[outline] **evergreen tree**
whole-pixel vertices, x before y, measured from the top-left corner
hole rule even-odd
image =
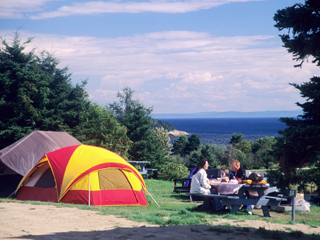
[[[188,168],[191,170],[198,165],[199,161],[202,159],[207,159],[209,164],[209,168],[218,168],[218,166],[220,163],[218,159],[218,154],[216,151],[216,149],[217,145],[209,144],[204,144],[206,145],[201,145],[197,151],[195,151],[191,152],[189,159]]]
[[[315,58],[312,62],[319,66],[320,66],[320,44],[319,46],[320,38],[320,0],[306,0],[304,4],[298,3],[284,9],[278,10],[273,19],[276,21],[275,27],[281,31],[287,29],[288,33],[280,35],[281,39],[284,44],[284,47],[287,48],[288,52],[293,54],[294,60],[299,61],[299,64],[295,65],[297,67],[301,67],[303,63],[309,56],[313,56]]]
[[[243,139],[243,137],[241,133],[234,133],[233,132],[232,137],[229,143],[229,144],[236,145],[236,144],[241,142]]]
[[[183,135],[184,136],[179,136],[175,141],[174,139],[173,146],[173,154],[180,155],[180,156],[184,156],[186,155],[185,150],[185,149],[187,142],[187,137]]]
[[[201,142],[199,136],[198,136],[194,134],[192,134],[188,139],[184,150],[185,154],[189,155],[192,151],[197,151],[199,149]]]
[[[300,85],[292,83],[291,85],[300,90],[301,96],[306,99],[306,103],[297,103],[297,105],[303,109],[303,114],[297,118],[280,118],[288,127],[279,133],[283,136],[278,141],[277,147],[280,157],[280,164],[282,168],[286,173],[287,177],[287,181],[294,179],[289,177],[295,174],[295,168],[301,167],[305,164],[312,164],[319,161],[320,143],[320,78],[315,76],[310,79],[310,82],[306,82]],[[275,26],[280,30],[288,29],[288,33],[280,36],[288,52],[293,54],[295,60],[300,62],[297,66],[301,67],[304,61],[311,56],[314,58],[312,62],[320,67],[320,2],[317,0],[306,0],[304,4],[295,4],[291,7],[280,10],[278,10],[273,19],[277,22]]]
[[[109,109],[101,107],[97,104],[90,104],[88,111],[84,112],[81,123],[73,129],[73,135],[80,141],[85,144],[103,147],[107,149],[117,153],[125,159],[129,159],[128,152],[129,148],[132,143],[130,139],[127,136],[127,130],[125,126],[120,125]]]
[[[0,149],[11,144],[26,135],[35,130],[68,131],[75,126],[81,121],[81,114],[88,106],[89,102],[87,98],[88,96],[84,90],[85,82],[75,87],[71,84],[70,75],[67,68],[59,69],[58,67],[59,61],[50,54],[46,52],[42,52],[38,57],[33,50],[27,53],[24,48],[33,40],[30,38],[23,43],[18,32],[15,32],[11,44],[8,44],[6,40],[1,37],[0,58],[0,129]]]
[[[274,153],[274,149],[277,142],[277,139],[274,137],[264,137],[266,138],[261,138],[254,142],[253,144],[252,151],[254,155],[255,160],[259,165],[259,166],[267,169],[271,166],[277,162],[276,156]]]
[[[133,100],[133,95],[134,91],[127,87],[124,88],[122,93],[118,91],[117,97],[119,98],[119,102],[115,102],[110,104],[110,108],[115,114],[119,122],[127,128],[127,135],[132,142],[132,144],[129,150],[129,154],[132,160],[139,161],[150,161],[152,166],[152,167],[159,168],[163,165],[167,163],[168,160],[166,155],[166,151],[163,150],[161,143],[157,137],[155,136],[152,128],[153,124],[152,120],[150,116],[153,108],[147,108],[142,105],[138,100]]]
[[[251,153],[252,153],[252,145],[253,145],[252,141],[247,141],[249,140],[242,139],[241,141],[234,144],[236,148],[237,149],[241,151],[246,154]]]
[[[287,128],[279,132],[283,137],[278,140],[278,149],[281,159],[280,163],[282,168],[288,173],[293,173],[295,168],[301,167],[305,164],[309,164],[311,165],[319,161],[320,153],[320,77],[312,77],[310,82],[304,83],[300,85],[296,84],[291,84],[300,90],[302,96],[308,100],[304,103],[297,103],[297,105],[303,108],[304,114],[298,118],[281,118],[281,121],[287,125]]]

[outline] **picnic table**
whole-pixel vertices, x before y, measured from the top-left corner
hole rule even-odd
[[[147,174],[148,175],[154,174],[152,173],[158,170],[156,169],[148,168],[144,167],[151,162],[148,161],[127,161],[136,168],[143,177],[143,178],[147,178]]]
[[[239,190],[238,194],[236,195],[240,198],[236,200],[226,199],[222,200],[225,205],[231,205],[231,214],[236,214],[239,209],[240,205],[260,205],[262,209],[264,217],[270,217],[269,208],[269,207],[274,206],[279,206],[281,202],[281,201],[285,201],[288,199],[279,197],[266,195],[267,191],[269,187],[268,185],[252,185],[244,184]]]
[[[255,185],[243,184],[221,183],[222,182],[213,184],[218,191],[218,194],[208,194],[194,193],[190,193],[191,196],[201,197],[203,200],[203,210],[210,210],[210,203],[213,198],[220,198],[223,204],[231,206],[230,214],[236,214],[238,211],[241,205],[260,205],[262,209],[264,217],[270,217],[269,208],[271,206],[276,206],[280,205],[281,201],[285,201],[288,199],[284,198],[267,195],[269,186],[267,185]]]
[[[213,180],[211,182],[210,180],[210,185],[220,194],[228,195],[229,194],[233,194],[239,190],[243,185],[244,184],[239,184],[238,181],[232,182],[217,182]]]

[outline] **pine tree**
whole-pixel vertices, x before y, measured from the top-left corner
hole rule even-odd
[[[120,125],[116,118],[114,116],[109,109],[101,107],[100,105],[92,103],[87,111],[83,113],[82,120],[79,125],[75,127],[72,131],[74,136],[80,141],[85,144],[103,147],[109,150],[117,153],[125,159],[129,159],[128,151],[132,143],[127,134],[127,130],[125,126]]]
[[[299,90],[302,97],[306,99],[306,103],[296,103],[302,109],[304,113],[296,118],[281,118],[280,120],[286,124],[287,128],[279,132],[282,136],[278,141],[277,146],[277,150],[280,156],[280,165],[287,175],[287,181],[294,183],[292,176],[294,175],[296,167],[301,167],[305,164],[318,164],[320,159],[320,77],[314,76],[307,82],[300,84],[290,83]],[[294,4],[293,6],[278,10],[273,19],[277,22],[275,26],[281,31],[287,29],[289,33],[281,35],[284,46],[292,54],[295,60],[300,62],[294,67],[302,67],[304,61],[313,56],[312,62],[320,67],[320,2],[317,0],[306,0],[304,4]]]
[[[89,106],[88,96],[84,90],[86,83],[85,81],[80,85],[73,86],[67,68],[59,69],[58,67],[59,61],[50,54],[46,52],[42,52],[39,56],[35,54],[35,49],[29,52],[25,52],[26,46],[32,41],[32,37],[23,43],[18,32],[15,32],[11,44],[8,44],[6,40],[1,38],[2,42],[0,49],[0,117],[0,149],[16,141],[26,135],[35,130],[65,131],[70,132],[72,128],[80,123],[81,119],[81,113]]]
[[[137,161],[150,161],[152,167],[160,169],[168,160],[166,151],[163,148],[160,141],[155,135],[152,128],[153,124],[150,114],[152,112],[152,108],[148,108],[144,107],[142,103],[138,100],[133,100],[133,93],[135,92],[128,87],[125,87],[122,93],[118,91],[119,102],[115,102],[110,104],[110,108],[115,114],[119,122],[127,128],[127,134],[128,138],[132,141],[132,145],[130,146],[129,153],[131,159]]]

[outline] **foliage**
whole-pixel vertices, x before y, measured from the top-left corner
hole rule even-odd
[[[110,104],[110,108],[115,114],[119,122],[127,128],[127,135],[132,142],[133,142],[129,150],[129,154],[131,159],[137,161],[150,161],[152,166],[152,167],[160,169],[162,165],[167,163],[168,159],[167,154],[158,138],[154,134],[152,127],[152,120],[150,116],[149,116],[152,111],[152,108],[147,108],[142,105],[139,100],[134,100],[133,95],[134,91],[127,87],[125,87],[122,92],[118,92],[117,97],[119,98],[119,102],[115,102]]]
[[[313,192],[317,190],[317,186],[320,186],[320,185],[316,185],[316,182],[319,183],[319,175],[320,171],[318,168],[315,168],[311,169],[299,169],[297,170],[297,174],[294,176],[298,179],[296,181],[298,186],[297,189],[299,193],[309,193]]]
[[[185,159],[183,163],[187,166],[189,170],[190,170],[197,166],[199,161],[204,158],[208,160],[210,168],[230,168],[232,161],[236,159],[239,160],[243,168],[248,169],[257,169],[273,167],[277,162],[277,154],[275,154],[275,146],[277,142],[277,138],[273,137],[267,137],[261,138],[253,142],[243,138],[241,133],[234,133],[231,142],[235,144],[228,144],[227,146],[212,144],[199,145],[198,150],[192,151],[189,155],[185,154],[185,147],[187,144],[188,140],[185,136],[181,136],[174,141],[173,146],[173,156],[179,156]]]
[[[189,170],[191,170],[196,167],[197,167],[197,166],[201,159],[203,159],[203,158],[200,152],[198,151],[193,151],[189,156],[189,160],[187,166]],[[211,166],[209,162],[209,166],[211,169]]]
[[[234,144],[235,148],[243,152],[244,153],[252,153],[253,142],[248,140],[242,139],[241,141]]]
[[[169,160],[170,161],[174,161],[174,162],[183,164],[183,165],[187,166],[189,160],[188,157],[183,157],[179,155],[170,155]]]
[[[247,161],[247,155],[241,151],[235,148],[234,151],[234,156],[232,160],[236,160],[240,161],[241,165],[244,169],[252,169],[253,167],[253,166],[248,164],[251,162]],[[231,168],[231,163],[226,167]]]
[[[241,142],[242,140],[243,142],[243,137],[241,133],[234,133],[233,132],[232,137],[229,143],[229,144],[236,145],[236,144]]]
[[[297,105],[303,109],[303,114],[297,118],[281,118],[280,120],[286,124],[287,128],[279,132],[283,136],[278,141],[275,151],[280,159],[280,166],[286,174],[286,179],[294,180],[295,167],[301,167],[305,164],[312,165],[319,162],[320,142],[320,77],[312,77],[309,82],[304,83],[300,85],[292,83],[291,85],[299,90],[302,97],[306,99],[306,103],[297,103]],[[288,29],[289,33],[281,35],[281,38],[288,51],[293,54],[295,60],[301,62],[297,66],[301,67],[304,61],[310,56],[314,57],[313,63],[320,67],[320,17],[319,13],[320,9],[320,2],[316,0],[306,0],[304,4],[296,4],[291,7],[287,7],[286,9],[280,10],[275,14],[274,19],[277,23],[275,26],[280,30]]]
[[[187,142],[187,137],[185,136],[179,136],[173,143],[173,154],[183,156],[187,155],[185,153],[185,149]]]
[[[274,149],[277,139],[273,137],[267,137],[258,139],[254,142],[247,140],[243,139],[241,132],[233,135],[231,141],[234,144],[229,144],[224,151],[224,157],[220,158],[221,159],[216,162],[220,162],[221,165],[226,168],[229,168],[232,161],[236,159],[240,161],[242,166],[246,169],[251,169],[268,168],[274,165],[277,161],[276,156],[274,153]]]
[[[280,188],[280,192],[286,192],[288,188],[288,186],[284,183],[285,179],[284,175],[281,171],[279,167],[276,167],[272,169],[268,169],[267,172],[268,183],[272,186],[276,186],[279,190]]]
[[[259,166],[260,167],[268,169],[278,162],[278,160],[275,155],[274,150],[277,140],[275,137],[263,137],[265,138],[261,138],[254,142],[252,152],[253,152],[255,161],[258,162]]]
[[[86,84],[85,80],[81,85],[73,86],[67,68],[59,69],[58,67],[59,61],[50,54],[44,51],[39,56],[35,54],[35,49],[29,52],[25,52],[26,46],[33,40],[30,38],[23,43],[18,32],[15,32],[11,44],[8,44],[6,40],[1,37],[0,58],[0,112],[5,114],[1,114],[0,119],[0,149],[14,142],[33,131],[37,129],[43,130],[60,131],[68,131],[79,124],[82,112],[86,110],[89,104],[87,93],[83,90]]]
[[[168,131],[170,131],[175,130],[175,129],[172,124],[167,122],[156,119],[152,119],[153,123],[153,128],[161,128],[161,127]]]
[[[316,191],[320,197],[320,176],[319,178],[320,174],[320,162],[317,162],[313,168],[310,168],[310,171],[308,177],[309,178],[311,183],[314,183],[317,187]]]
[[[144,107],[140,101],[138,100],[134,100],[133,97],[134,91],[130,88],[125,86],[121,93],[120,90],[117,94],[118,100],[119,98],[119,102],[115,102],[111,104],[110,105],[110,109],[114,111],[120,122],[125,122],[126,118],[124,118],[128,115],[132,114],[135,109],[142,109],[145,113],[146,116],[149,116],[153,110],[152,107],[148,108]],[[149,122],[150,120],[150,125],[152,121],[150,117]]]
[[[200,137],[194,134],[192,134],[188,139],[186,144],[185,147],[184,151],[186,155],[188,155],[193,151],[197,151],[200,146],[201,142],[200,141]]]
[[[320,2],[317,0],[306,0],[304,5],[300,3],[294,4],[293,6],[280,10],[278,10],[274,17],[276,23],[275,27],[280,31],[288,28],[288,33],[280,35],[281,39],[284,44],[284,47],[288,49],[288,52],[293,54],[294,58],[293,59],[301,62],[295,66],[301,67],[303,63],[309,56],[313,56],[315,58],[312,62],[317,64],[317,66],[320,66],[320,52],[319,48],[320,36],[320,13],[319,15],[320,7]]]
[[[167,156],[169,156],[171,152],[172,144],[170,143],[171,139],[170,139],[168,131],[162,127],[157,127],[153,129],[154,134],[158,139],[162,148],[166,153]]]
[[[209,144],[204,144],[206,145],[201,145],[199,149],[197,151],[193,151],[190,155],[189,157],[189,161],[187,165],[188,169],[190,170],[197,166],[200,160],[203,159],[207,159],[209,164],[209,168],[218,168],[219,165],[221,165],[221,163],[219,160],[219,156],[216,156],[220,153],[217,150],[218,146],[217,145]]]
[[[97,104],[90,104],[89,110],[83,113],[83,117],[81,123],[72,130],[74,135],[77,139],[83,143],[96,146],[100,146],[117,153],[124,158],[128,160],[128,150],[132,142],[127,136],[127,131],[126,127],[120,125],[116,119],[110,111],[106,108],[101,107]]]
[[[199,136],[192,134],[191,136],[187,138],[186,136],[179,136],[173,143],[173,154],[177,154],[183,156],[185,156],[191,154],[191,152],[196,151],[199,149],[201,142]]]
[[[287,175],[291,174],[296,167],[301,167],[305,164],[313,165],[319,161],[320,141],[320,78],[314,76],[310,82],[299,85],[294,84],[295,87],[300,90],[303,97],[307,98],[307,102],[303,104],[298,103],[298,105],[302,107],[304,111],[303,115],[296,119],[292,118],[281,118],[280,120],[286,124],[287,128],[279,132],[283,136],[278,140],[277,151],[280,157],[280,165]]]
[[[228,144],[226,148],[224,160],[224,162],[222,162],[222,165],[227,166],[231,166],[232,161],[236,159],[240,161],[241,162],[240,160],[236,158],[235,149],[235,148],[232,144]]]
[[[218,167],[221,163],[220,159],[219,161],[219,155],[218,157],[219,151],[217,150],[218,146],[217,145],[213,145],[205,144],[206,145],[202,145],[200,149],[201,154],[201,158],[206,159],[207,159],[210,166],[210,168],[218,168]]]
[[[212,149],[211,147],[213,153],[216,159],[218,169],[219,167],[228,166],[228,165],[224,164],[228,161],[226,160],[226,156],[225,152],[227,151],[227,146],[219,145],[213,145]],[[215,166],[214,162],[213,164],[212,162],[211,165]]]
[[[174,162],[170,162],[162,167],[159,171],[158,176],[159,179],[164,180],[168,180],[170,181],[174,179],[178,179],[187,178],[189,174],[189,171],[187,167],[182,164],[181,164]]]

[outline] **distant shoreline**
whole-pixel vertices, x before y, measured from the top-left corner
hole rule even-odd
[[[172,131],[170,131],[168,132],[169,136],[177,137],[180,136],[185,136],[190,134],[184,131],[181,131],[176,129]]]
[[[294,110],[296,111],[273,111],[251,112],[239,112],[235,111],[223,112],[208,112],[196,113],[174,114],[151,114],[151,117],[157,119],[178,119],[185,118],[183,119],[190,118],[198,119],[211,118],[287,118],[285,117],[291,118],[291,117],[295,118],[302,114],[302,111],[298,110]]]
[[[188,118],[184,119],[172,119],[160,120],[166,122],[172,125],[177,131],[173,134],[169,135],[172,140],[174,140],[179,137],[180,137],[179,132],[184,132],[190,135],[194,134],[200,137],[200,140],[202,144],[211,143],[222,145],[227,145],[230,141],[232,137],[233,133],[241,133],[244,139],[251,141],[255,141],[258,139],[266,137],[278,137],[280,131],[286,128],[286,125],[277,118],[206,118],[201,119],[197,118],[193,119]]]

